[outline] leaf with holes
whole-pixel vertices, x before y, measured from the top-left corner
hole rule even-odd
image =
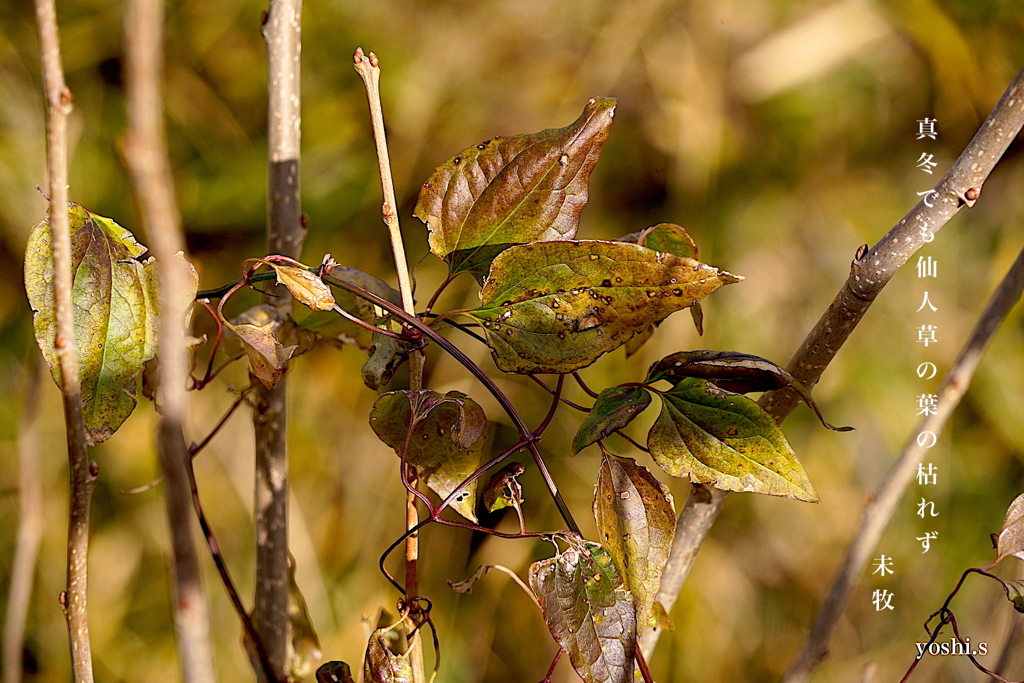
[[[107,218],[94,214],[81,205],[68,203],[71,244],[72,291],[75,336],[87,437],[92,444],[109,439],[134,410],[138,383],[145,362],[153,358],[156,350],[158,326],[156,266],[152,258],[144,262],[138,259],[146,250],[129,231]],[[35,227],[29,237],[25,262],[25,287],[32,310],[35,337],[57,385],[62,382],[56,347],[56,311],[53,290],[53,266],[50,227],[47,217]],[[181,258],[182,267],[187,268],[193,284],[197,281],[192,267]]]
[[[689,258],[654,251],[638,245],[603,241],[552,241],[512,247],[501,253],[492,264],[490,275],[480,294],[482,306],[464,313],[482,324],[496,364],[504,372],[529,373],[566,373],[589,365],[606,352],[614,350],[651,324],[688,307],[722,286],[743,279]]]
[[[807,388],[787,371],[769,360],[753,355],[727,351],[697,350],[672,354],[653,364],[649,370],[646,383],[663,380],[675,383],[686,377],[691,377],[710,380],[718,387],[734,393],[763,392],[790,386],[816,414],[823,426],[836,431],[852,431],[853,427],[835,427],[825,421]]]
[[[370,636],[364,662],[364,681],[368,683],[413,683],[414,679],[413,669],[409,661],[408,653],[404,654],[398,654],[392,651],[388,645],[385,635],[389,629],[378,629]],[[336,669],[334,674],[345,673]]]
[[[650,405],[652,399],[649,392],[642,387],[630,386],[618,386],[604,389],[600,393],[588,415],[581,425],[573,441],[571,453],[574,455],[586,447],[606,437],[627,425]]]
[[[540,603],[545,621],[556,642],[568,655],[572,666],[586,683],[632,683],[637,636],[636,611],[632,595],[625,589],[609,552],[599,544],[566,538],[571,547],[552,558],[534,563],[529,572],[530,585]]]
[[[491,430],[479,405],[463,393],[454,390],[443,395],[429,390],[414,391],[404,390],[381,394],[371,412],[370,423],[378,437],[401,457],[404,451],[406,462],[413,467],[427,486],[442,498],[447,497],[478,467],[489,439]],[[452,503],[451,507],[471,521],[476,522],[475,507],[477,484],[474,480]]]
[[[752,492],[793,498],[817,503],[818,496],[780,428],[758,404],[742,395],[727,392],[704,380],[685,378],[669,391],[660,394],[663,401],[662,411],[648,434],[648,446],[655,461],[671,476],[688,476],[693,483],[710,483],[723,490]]]
[[[579,119],[566,128],[546,130],[535,134],[494,138],[468,148],[438,167],[422,187],[414,214],[428,225],[430,251],[448,262],[452,275],[469,271],[480,281],[487,272],[488,264],[500,252],[514,244],[571,238],[576,234],[580,215],[588,200],[588,183],[611,125],[616,101],[612,98],[594,98],[588,103]]]
[[[636,601],[637,621],[640,629],[650,625],[654,599],[660,586],[662,573],[667,562],[676,524],[673,498],[667,487],[646,468],[637,464],[633,459],[609,455],[604,455],[595,493],[593,508],[600,536]]]
[[[1001,531],[997,538],[997,563],[1010,554],[1024,560],[1024,494],[1020,494],[1012,501],[1005,515]]]

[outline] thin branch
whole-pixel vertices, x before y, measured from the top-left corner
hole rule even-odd
[[[67,584],[60,600],[68,626],[73,671],[75,683],[93,683],[93,674],[87,608],[89,514],[91,497],[98,471],[96,464],[89,461],[88,446],[82,402],[72,302],[71,246],[68,214],[67,163],[67,120],[72,108],[72,95],[65,83],[61,59],[55,0],[35,0],[36,17],[42,60],[46,107],[47,166],[49,185],[51,246],[53,261],[53,282],[56,313],[56,337],[44,343],[52,343],[58,358],[64,407],[70,476],[70,493],[67,558]]]
[[[856,581],[860,577],[908,485],[914,480],[916,470],[969,386],[984,351],[996,331],[1024,289],[1024,250],[1022,250],[1013,265],[992,296],[970,337],[939,389],[939,398],[934,414],[925,415],[877,492],[865,508],[859,530],[851,543],[825,600],[820,609],[807,639],[784,680],[788,683],[797,683],[808,680],[811,674],[825,658],[833,631],[844,611]]]
[[[287,379],[285,375],[271,391],[255,380],[253,421],[255,440],[255,493],[256,569],[253,617],[278,679],[285,680],[289,646],[288,517],[287,495],[288,465],[286,437],[287,415]],[[301,212],[300,193],[301,71],[300,66],[302,1],[298,0],[270,0],[262,28],[268,55],[268,156],[267,253],[298,258],[306,232]],[[284,321],[290,316],[291,300],[282,287],[276,287],[277,296],[264,296],[264,302],[276,307]],[[257,671],[260,681],[266,679],[262,671]]]
[[[810,390],[827,366],[860,321],[874,300],[898,269],[950,219],[964,206],[972,207],[979,197],[984,183],[1024,124],[1024,74],[1024,70],[1014,79],[981,127],[950,169],[934,188],[869,251],[852,262],[850,275],[833,301],[785,368]],[[728,493],[711,486],[696,485],[679,518],[671,554],[657,598],[668,611],[672,607],[700,547],[718,515]],[[785,388],[762,395],[760,405],[780,424],[798,404],[799,396],[793,389]],[[642,639],[644,652],[649,656],[658,641],[661,629],[647,629]]]
[[[3,683],[20,683],[22,679],[25,624],[32,593],[37,558],[44,528],[43,498],[39,459],[39,397],[42,380],[42,363],[36,358],[27,377],[23,411],[18,431],[17,445],[19,470],[19,517],[16,547],[11,567],[11,574],[3,637]]]
[[[415,315],[412,285],[397,213],[397,206],[384,125],[379,86],[380,70],[377,57],[372,51],[366,56],[360,47],[354,52],[354,66],[365,86],[371,118],[383,195],[382,216],[388,229],[404,310],[411,316]],[[417,533],[408,533],[405,550],[405,570],[406,589],[411,596],[418,595],[419,538]],[[410,390],[419,390],[423,388],[425,355],[420,349],[410,353]],[[422,641],[417,638],[412,641],[409,653],[414,683],[421,683],[425,678],[423,662]],[[405,481],[407,490],[406,501],[406,531],[417,528],[419,522],[414,484]],[[403,480],[407,476],[403,470]]]
[[[175,198],[163,123],[162,88],[163,0],[133,0],[128,4],[124,27],[126,54],[126,93],[129,127],[124,139],[123,154],[143,226],[153,248],[159,270],[160,334],[159,338],[161,418],[158,433],[158,449],[166,479],[166,504],[172,542],[174,587],[172,605],[183,679],[186,683],[211,683],[216,680],[210,637],[208,608],[193,533],[186,467],[190,458],[183,434],[188,374],[185,321],[193,292],[188,265],[183,262],[184,239]]]

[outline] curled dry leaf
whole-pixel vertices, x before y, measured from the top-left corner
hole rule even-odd
[[[110,438],[135,408],[138,382],[144,363],[155,356],[159,324],[157,269],[154,259],[138,260],[146,250],[129,231],[107,218],[94,214],[81,205],[68,203],[69,218],[75,337],[87,434],[90,443],[98,443]],[[49,221],[48,217],[35,227],[29,237],[25,262],[25,287],[34,315],[34,336],[57,384],[62,383],[55,344],[56,332],[56,312],[53,294],[53,265]],[[194,268],[179,255],[180,267],[188,269],[191,283],[197,284]],[[186,311],[195,293],[194,288],[179,307]]]
[[[568,655],[572,666],[586,683],[632,683],[637,636],[636,610],[632,595],[623,587],[612,557],[601,545],[587,541],[569,539],[570,547],[552,558],[534,563],[529,572],[530,585],[540,604],[547,627],[557,643]]]
[[[674,353],[653,364],[649,370],[646,382],[664,380],[675,383],[686,377],[691,377],[709,380],[722,389],[735,393],[761,392],[791,386],[813,411],[824,426],[835,431],[852,431],[853,427],[836,427],[826,422],[807,388],[787,371],[769,360],[758,356],[728,351],[699,350]]]
[[[407,655],[394,653],[387,644],[386,633],[389,629],[377,629],[370,637],[365,655],[364,670],[364,683],[414,683],[413,671]]]
[[[694,260],[630,244],[592,240],[541,242],[511,247],[495,258],[487,282],[480,292],[481,308],[465,313],[482,324],[495,362],[504,372],[529,373],[567,373],[586,366],[670,314],[690,306],[722,286],[743,279]]]
[[[524,500],[522,487],[516,478],[526,470],[522,462],[511,462],[492,476],[484,488],[482,499],[483,508],[488,512],[493,512],[508,507],[520,508]]]
[[[319,667],[316,672],[316,679],[317,683],[354,683],[350,667],[347,663],[340,661],[332,661],[324,664]]]
[[[414,215],[428,224],[430,251],[448,262],[451,273],[470,272],[480,281],[487,272],[488,264],[501,251],[514,244],[571,238],[576,234],[580,215],[588,199],[588,182],[612,123],[616,100],[602,97],[590,100],[579,119],[566,128],[546,130],[535,134],[493,138],[468,148],[438,167],[422,187]]]
[[[277,337],[281,324],[280,314],[270,305],[260,305],[250,309],[231,322],[225,322],[225,326],[236,336],[249,362],[251,374],[269,389],[273,388],[281,378],[289,360],[296,350],[296,346],[283,346]]]
[[[710,483],[724,490],[752,492],[787,497],[809,502],[818,502],[818,496],[780,428],[758,404],[742,395],[730,393],[704,380],[685,378],[669,391],[659,394],[663,401],[661,413],[649,432],[648,446],[655,461],[671,476],[688,476],[693,483]]]
[[[305,268],[268,261],[267,263],[274,269],[278,282],[286,287],[295,299],[306,306],[317,311],[327,311],[333,309],[335,302],[331,289],[314,273]]]
[[[593,507],[599,533],[636,603],[638,626],[643,628],[651,624],[654,600],[660,586],[662,573],[667,562],[676,524],[675,510],[672,496],[667,487],[646,468],[637,464],[633,459],[605,454],[598,479]],[[659,614],[659,623],[664,623],[663,608]]]
[[[1007,510],[1000,533],[997,538],[997,562],[1010,554],[1024,560],[1024,494],[1019,494],[1011,503]]]

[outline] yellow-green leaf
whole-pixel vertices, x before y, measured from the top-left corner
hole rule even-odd
[[[487,282],[480,292],[481,308],[465,313],[481,322],[497,366],[505,372],[528,373],[567,373],[588,365],[607,352],[613,350],[655,322],[693,304],[724,285],[743,279],[686,257],[656,251],[632,244],[601,241],[551,241],[515,246],[503,251],[493,262]]]
[[[642,387],[630,386],[618,386],[604,389],[598,396],[588,415],[581,425],[573,442],[571,451],[574,455],[586,447],[606,437],[629,424],[633,419],[647,408],[651,402],[650,393]]]
[[[672,496],[667,487],[645,468],[629,458],[607,455],[603,459],[596,489],[593,508],[600,536],[636,601],[637,621],[640,629],[650,625],[654,599],[660,586],[662,573],[667,562],[676,524],[675,510]]]
[[[662,412],[648,434],[648,446],[655,461],[671,476],[688,476],[693,483],[710,483],[723,490],[752,492],[793,498],[817,503],[818,496],[780,428],[758,404],[747,397],[725,391],[706,381],[688,378],[681,381],[672,389],[659,395],[663,400]]]
[[[111,220],[92,213],[81,205],[69,203],[75,339],[78,358],[87,433],[90,442],[99,443],[111,437],[134,409],[139,378],[145,362],[155,355],[158,324],[155,264],[152,259],[142,262],[138,259],[146,250],[131,233]],[[25,283],[30,305],[34,312],[35,337],[58,385],[61,377],[55,345],[56,315],[53,291],[53,262],[48,217],[35,227],[29,238],[25,262]]]

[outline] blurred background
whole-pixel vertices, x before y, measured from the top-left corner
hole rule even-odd
[[[1024,62],[1024,11],[1011,0],[735,0],[680,2],[664,0],[382,0],[306,2],[303,29],[303,207],[311,222],[303,260],[315,264],[328,251],[340,262],[396,282],[380,214],[379,184],[364,93],[350,60],[357,45],[381,57],[383,98],[407,248],[414,264],[426,253],[426,229],[411,215],[419,185],[436,165],[482,139],[568,125],[592,96],[619,97],[614,126],[592,180],[579,237],[614,238],[660,222],[679,222],[695,237],[703,261],[747,277],[705,300],[705,336],[698,338],[686,313],[670,318],[636,358],[613,352],[582,373],[594,388],[640,379],[650,363],[674,351],[699,348],[743,351],[785,363],[846,279],[857,246],[877,241],[947,169]],[[828,432],[801,406],[784,428],[822,498],[817,505],[745,494],[731,496],[672,613],[676,631],[664,634],[651,666],[658,682],[779,680],[795,656],[868,499],[916,425],[917,395],[934,392],[991,292],[1022,245],[1024,168],[1018,143],[997,167],[975,208],[957,215],[920,253],[938,261],[938,278],[924,281],[908,266],[889,284],[814,391],[827,420],[858,431]],[[913,661],[923,624],[968,567],[987,564],[1008,502],[1024,488],[1024,327],[1018,308],[999,332],[966,397],[928,459],[939,468],[937,486],[911,486],[875,555],[893,557],[895,575],[864,575],[815,681],[896,681]],[[375,568],[380,552],[401,533],[403,494],[394,453],[377,441],[366,421],[376,395],[359,381],[363,352],[322,346],[293,363],[290,423],[293,555],[325,658],[360,663],[369,627],[398,597]],[[243,259],[263,254],[266,174],[265,53],[258,27],[264,4],[255,0],[180,0],[167,12],[166,109],[177,194],[202,288],[236,279]],[[102,471],[94,498],[90,603],[95,664],[99,681],[179,681],[168,602],[167,533],[161,489],[124,494],[158,476],[152,406],[144,402],[111,440],[93,450]],[[20,269],[28,233],[44,214],[44,118],[32,3],[0,0],[0,339],[0,603],[5,606],[18,521],[18,451],[27,391],[38,358]],[[433,601],[444,654],[439,681],[540,681],[556,651],[539,613],[507,576],[492,572],[468,595],[456,595],[444,582],[466,578],[480,562],[499,562],[524,575],[531,562],[551,555],[550,544],[488,538],[470,557],[467,533],[435,526],[423,532],[423,589]],[[121,4],[100,0],[58,2],[65,70],[74,94],[70,198],[133,230],[137,220],[117,149],[125,124],[121,67]],[[28,623],[26,681],[68,681],[67,634],[56,598],[64,583],[67,474],[59,395],[44,376],[36,443],[44,489],[44,532]],[[252,593],[251,426],[241,410],[196,461],[200,489],[230,567],[248,599]],[[590,506],[599,460],[593,447],[570,460],[567,448],[581,417],[566,410],[548,431],[542,449],[578,520],[593,534]],[[975,579],[953,603],[962,633],[994,652],[981,661],[994,666],[1015,613],[996,584]],[[224,681],[250,680],[238,623],[206,558],[218,667]],[[247,380],[238,366],[192,397],[191,440],[205,437]],[[498,421],[499,410],[456,363],[440,358],[429,369],[432,389],[467,391]],[[963,656],[924,660],[913,681],[985,681]],[[548,530],[560,524],[532,465],[523,479],[531,528]],[[546,396],[520,377],[500,379],[534,425],[547,409]],[[444,277],[445,266],[428,254],[416,271],[421,303]],[[464,277],[446,292],[441,307],[472,306],[476,288]],[[914,341],[921,322],[938,325],[938,343],[926,347]],[[892,591],[894,610],[877,612],[870,601],[876,587]],[[938,140],[916,139],[918,119],[937,118]],[[924,360],[938,364],[939,377],[922,381],[914,370]],[[916,516],[918,499],[934,500],[938,518]],[[939,164],[932,176],[915,166],[925,152]],[[612,447],[649,465],[647,456],[618,441]],[[651,410],[632,429],[641,439],[654,416]],[[680,508],[689,485],[669,480]],[[579,680],[563,660],[554,680]],[[937,312],[916,313],[926,289]],[[469,342],[474,358],[493,369],[485,351]],[[915,538],[939,532],[928,553]],[[1021,664],[1004,675],[1024,678]]]

